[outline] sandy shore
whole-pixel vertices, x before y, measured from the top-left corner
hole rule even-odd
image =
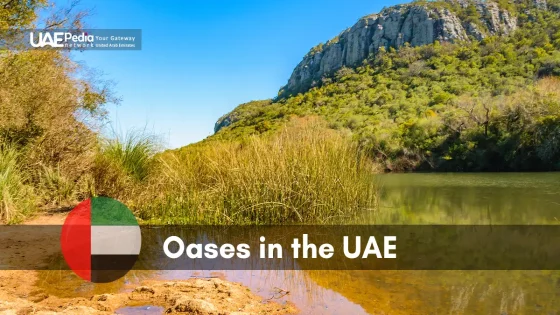
[[[197,278],[180,281],[145,280],[117,293],[97,293],[90,296],[79,295],[73,296],[72,291],[62,295],[54,294],[45,289],[45,283],[38,285],[41,271],[0,270],[0,314],[13,314],[17,315],[30,314],[111,314],[120,313],[133,314],[158,313],[175,313],[209,315],[228,314],[232,315],[251,314],[292,314],[297,312],[296,306],[289,304],[282,305],[264,299],[240,284],[217,278],[202,279]],[[10,235],[0,246],[1,254],[15,264],[19,258],[19,248],[30,242],[42,242],[41,250],[36,252],[37,257],[50,257],[58,247],[48,245],[60,241],[55,238],[38,239],[39,235]],[[61,225],[64,221],[66,214],[41,215],[25,223],[29,225]],[[57,283],[54,281],[47,286],[57,287]]]

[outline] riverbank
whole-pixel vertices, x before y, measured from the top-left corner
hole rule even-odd
[[[106,285],[86,293],[78,291],[78,287],[84,284],[82,280],[75,288],[58,289],[52,278],[55,272],[58,277],[68,279],[72,276],[70,272],[56,271],[2,270],[0,274],[0,315],[18,314],[52,314],[56,313],[67,314],[151,314],[174,313],[199,314],[292,314],[297,312],[297,308],[291,303],[280,304],[255,294],[243,285],[218,278],[195,278],[178,281],[170,281],[154,279],[140,280],[128,283],[119,283],[118,289]],[[18,248],[22,248],[33,242],[41,242],[41,249],[34,254],[38,257],[52,257],[58,246],[50,246],[59,240],[55,238],[39,239],[40,233],[32,235],[10,235],[7,242],[0,244],[0,251],[5,262],[16,263],[21,257]],[[58,225],[64,223],[65,213],[39,215],[23,224],[32,225]]]
[[[67,298],[54,296],[37,289],[33,283],[37,281],[36,272],[20,271],[1,271],[0,276],[0,286],[3,290],[0,294],[0,314],[72,314],[149,314],[180,313],[205,315],[216,314],[244,315],[255,314],[292,314],[297,313],[297,309],[291,304],[281,305],[271,301],[266,301],[262,298],[252,293],[242,285],[217,278],[205,279],[192,279],[181,281],[170,281],[150,280],[144,281],[139,285],[128,288],[128,292],[112,294],[99,294],[88,297],[81,297]]]
[[[554,296],[560,273],[556,271],[421,271],[299,271],[290,270],[270,272],[249,271],[211,272],[176,271],[163,273],[145,272],[131,272],[126,278],[132,285],[123,280],[106,286],[92,286],[67,272],[16,272],[7,277],[7,272],[0,272],[0,295],[7,294],[9,299],[0,296],[0,301],[8,301],[13,305],[31,306],[43,310],[54,305],[68,305],[75,302],[90,303],[90,297],[106,294],[128,293],[154,279],[157,283],[190,281],[190,277],[217,277],[241,284],[262,299],[270,299],[283,305],[288,301],[294,303],[302,314],[334,315],[347,313],[360,315],[373,314],[534,314],[553,313],[560,308]],[[376,185],[379,189],[379,216],[367,224],[432,224],[557,225],[560,211],[560,195],[557,184],[560,180],[560,173],[440,173],[436,174],[386,174],[376,176]],[[25,224],[62,224],[66,213],[55,213],[50,215],[39,215]],[[42,255],[48,255],[51,249],[48,244],[59,241],[55,236],[54,240],[42,239]],[[5,249],[6,242],[0,242],[0,255],[11,251],[16,262],[18,258],[14,248]],[[272,291],[277,288],[291,292],[282,299]],[[0,304],[0,314],[14,314],[8,306]],[[155,310],[163,313],[171,304],[166,304]],[[38,303],[29,301],[46,297],[48,298]],[[16,243],[19,237],[9,243]]]

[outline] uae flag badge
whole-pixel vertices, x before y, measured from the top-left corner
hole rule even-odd
[[[141,248],[141,231],[137,221],[132,212],[122,203],[113,199],[105,197],[95,197],[79,203],[68,215],[62,227],[60,242],[64,258],[70,268],[79,276],[85,280],[96,283],[105,283],[114,281],[122,277],[132,269],[138,258]]]

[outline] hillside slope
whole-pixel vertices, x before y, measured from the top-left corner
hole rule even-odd
[[[325,44],[321,44],[313,48],[296,67],[288,82],[281,93],[287,95],[305,91],[310,87],[316,86],[324,75],[329,75],[344,66],[360,66],[363,60],[378,53],[379,49],[399,48],[407,44],[414,47],[430,44],[437,40],[441,42],[453,42],[469,40],[480,40],[492,35],[508,35],[517,28],[517,18],[515,13],[510,11],[513,7],[501,6],[497,3],[488,1],[443,1],[441,2],[417,2],[410,4],[394,6],[383,10],[378,14],[374,14],[363,17],[356,24]]]
[[[560,0],[497,2],[456,1],[416,2],[383,10],[380,14],[365,17],[335,40],[312,50],[296,68],[287,86],[281,90],[278,99],[251,102],[241,105],[216,123],[214,139],[237,139],[247,135],[273,132],[292,116],[317,115],[327,120],[331,128],[349,130],[362,147],[391,170],[499,171],[560,169],[560,82]],[[359,38],[351,34],[364,33],[371,25],[377,25],[374,31]],[[381,31],[381,45],[376,48],[375,34]]]

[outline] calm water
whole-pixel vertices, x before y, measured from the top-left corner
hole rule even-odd
[[[560,173],[487,173],[485,174],[389,174],[379,176],[378,180],[381,187],[380,205],[381,213],[378,222],[390,223],[419,224],[560,224]]]
[[[288,301],[294,302],[304,314],[560,314],[560,272],[554,271],[321,271],[238,271],[212,272],[174,271],[159,273],[139,272],[131,273],[121,282],[104,286],[80,285],[80,281],[70,274],[60,272],[47,274],[40,281],[47,289],[52,281],[67,283],[70,288],[79,287],[72,295],[87,295],[93,292],[107,292],[131,288],[126,284],[135,283],[144,278],[185,279],[195,276],[216,276],[242,283],[265,298],[271,298],[281,303]],[[560,173],[538,174],[398,174],[382,175],[377,178],[381,188],[379,204],[380,211],[371,219],[377,223],[394,224],[558,224],[560,219]],[[280,297],[278,291],[290,291],[289,295]],[[59,295],[66,291],[60,288]]]

